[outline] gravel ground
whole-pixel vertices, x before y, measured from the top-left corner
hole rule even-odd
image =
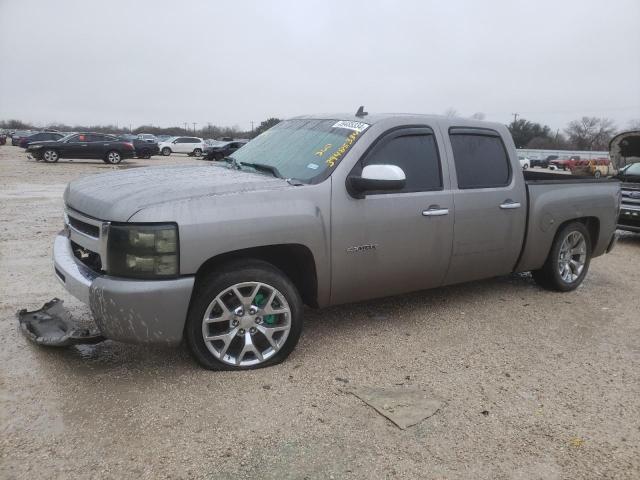
[[[35,309],[55,296],[63,299],[76,316],[87,318],[89,310],[66,293],[54,278],[50,262],[53,236],[62,225],[62,192],[67,181],[113,168],[100,162],[76,161],[51,165],[29,161],[18,147],[1,146],[0,161],[0,478],[317,478],[471,478],[475,479],[596,478],[640,478],[640,235],[625,234],[612,254],[594,260],[585,284],[575,292],[562,294],[540,290],[527,275],[517,275],[308,313],[299,346],[284,364],[264,370],[238,373],[214,373],[199,368],[184,348],[143,347],[112,342],[60,350],[34,347],[18,333],[15,312],[21,308]],[[402,431],[345,390],[355,386],[401,386],[421,388],[446,402],[441,411],[416,426]],[[122,168],[162,163],[199,162],[179,156],[129,161]]]

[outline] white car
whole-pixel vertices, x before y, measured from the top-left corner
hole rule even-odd
[[[201,156],[205,148],[205,144],[202,138],[182,136],[180,137],[172,137],[158,144],[161,155],[167,156],[173,153],[185,153],[189,155]]]
[[[530,161],[528,157],[520,156],[518,156],[518,159],[523,170],[525,170],[529,168],[530,166]]]

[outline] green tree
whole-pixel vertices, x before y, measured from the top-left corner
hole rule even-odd
[[[266,120],[261,122],[259,126],[256,128],[254,132],[254,136],[260,135],[260,134],[281,122],[281,119],[275,118],[276,117],[271,117]]]
[[[536,138],[547,139],[552,139],[551,129],[548,126],[522,119],[512,121],[508,126],[514,141],[516,148],[526,148],[532,140]],[[538,140],[538,144],[542,141]]]

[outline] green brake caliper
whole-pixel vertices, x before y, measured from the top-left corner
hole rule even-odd
[[[255,305],[261,308],[265,305],[267,299],[265,297],[262,293],[258,293],[255,297],[254,299]],[[276,320],[276,316],[272,314],[268,315],[263,316],[263,320],[267,325],[271,325],[275,324]]]

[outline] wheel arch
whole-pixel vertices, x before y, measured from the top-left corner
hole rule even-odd
[[[235,261],[252,259],[265,261],[282,271],[295,285],[304,303],[312,307],[318,307],[318,283],[315,259],[310,249],[303,244],[279,244],[248,248],[223,253],[210,258],[203,262],[197,271],[194,292],[198,289],[198,285],[207,274]]]
[[[591,254],[596,249],[598,241],[600,229],[600,222],[597,217],[589,216],[580,217],[567,220],[559,224],[554,234],[553,240],[546,256],[548,256],[561,230],[569,224],[575,222],[582,223],[586,227],[589,234],[589,238],[591,247]]]

